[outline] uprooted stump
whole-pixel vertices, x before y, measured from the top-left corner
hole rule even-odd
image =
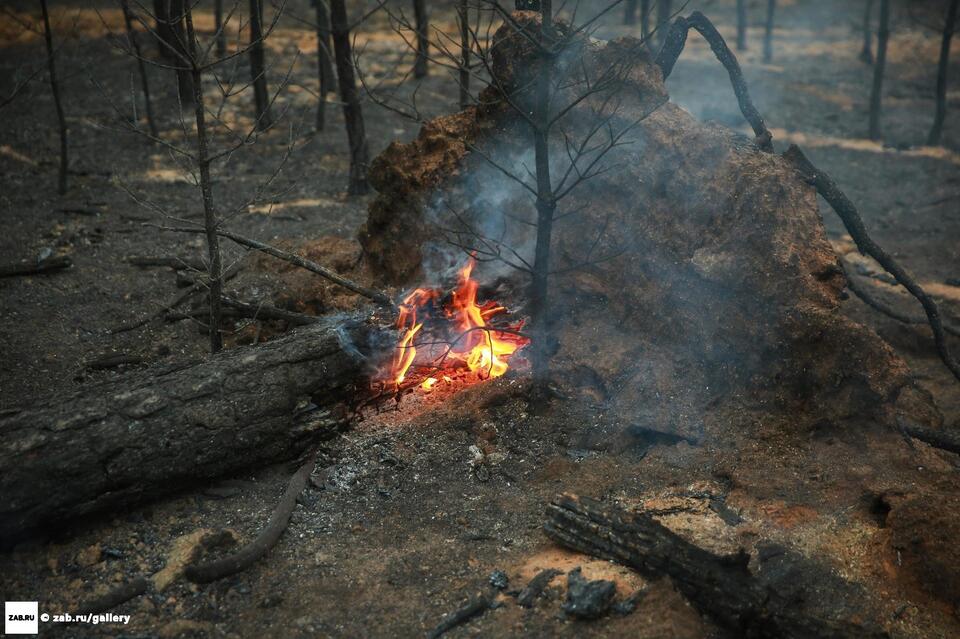
[[[380,350],[377,328],[354,316],[334,315],[263,345],[233,349],[196,364],[147,371],[84,389],[72,396],[0,416],[0,540],[11,541],[32,530],[83,515],[142,502],[227,473],[293,457],[314,442],[337,432],[349,416],[344,408],[356,402],[365,379],[375,366],[367,356]]]
[[[694,439],[704,434],[705,416],[720,402],[732,397],[763,412],[795,416],[799,425],[860,421],[893,425],[897,410],[920,414],[932,429],[940,426],[937,410],[913,387],[907,365],[873,332],[840,313],[846,280],[822,224],[815,191],[782,156],[761,151],[752,140],[722,126],[701,123],[668,100],[660,70],[639,41],[624,38],[606,43],[588,42],[580,59],[586,74],[601,75],[612,59],[630,65],[617,92],[618,107],[608,125],[614,130],[631,126],[630,142],[617,146],[602,161],[606,170],[577,186],[560,203],[554,228],[550,299],[553,329],[561,346],[553,367],[562,371],[589,369],[591,378],[601,380],[599,394],[634,423]],[[474,250],[491,261],[477,269],[477,276],[506,277],[523,284],[527,275],[504,264],[532,254],[536,217],[529,192],[504,173],[527,178],[534,165],[529,125],[490,89],[481,106],[427,122],[414,142],[392,144],[373,162],[371,178],[378,193],[359,238],[376,276],[398,284],[417,284],[441,274],[453,251]],[[506,92],[525,85],[524,69],[532,66],[523,36],[504,26],[493,39],[493,68]],[[566,149],[596,126],[597,99],[577,104],[552,142],[553,175],[564,175]]]

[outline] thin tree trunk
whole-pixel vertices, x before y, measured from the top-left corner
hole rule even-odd
[[[636,16],[638,5],[638,0],[627,0],[624,4],[625,9],[624,12],[624,25],[636,25]]]
[[[658,48],[662,48],[666,40],[667,34],[669,31],[670,22],[672,11],[672,5],[671,0],[658,0],[657,11],[657,30]]]
[[[262,0],[250,0],[250,60],[252,81],[254,90],[257,124],[257,129],[264,130],[272,126],[272,117],[270,111],[270,97],[267,89],[262,24],[263,9]]]
[[[319,95],[316,117],[316,131],[323,131],[325,124],[325,109],[327,95],[334,90],[334,74],[331,56],[332,46],[330,36],[330,17],[329,10],[324,0],[315,0],[316,14],[318,55]]]
[[[161,55],[177,68],[176,72],[178,85],[178,98],[181,109],[191,105],[194,93],[188,61],[187,49],[183,25],[185,5],[185,0],[154,0],[155,16],[157,27],[158,45]]]
[[[369,161],[369,154],[365,132],[362,111],[358,95],[351,51],[349,24],[344,0],[331,0],[331,27],[340,93],[344,114],[350,150],[350,172],[348,192],[352,194],[366,194],[369,190],[367,172]]]
[[[61,195],[66,193],[68,184],[68,152],[67,125],[61,100],[56,71],[55,57],[48,11],[46,0],[40,0],[44,30],[44,34],[47,56],[49,78],[58,119],[60,146],[60,160],[58,178],[58,191]]]
[[[546,379],[550,357],[549,316],[549,303],[548,296],[552,227],[556,204],[553,196],[549,152],[549,133],[553,56],[546,54],[537,84],[534,109],[534,138],[537,191],[536,207],[537,211],[537,231],[530,299],[530,313],[534,337],[531,362],[534,381],[538,385]],[[552,0],[545,0],[540,4],[543,18],[542,38],[548,47],[554,44],[556,36],[552,20]]]
[[[736,6],[737,14],[737,42],[736,46],[738,51],[745,51],[747,48],[747,15],[746,0],[737,0]]]
[[[863,44],[859,59],[867,64],[873,64],[872,43],[872,31],[870,27],[870,22],[874,0],[866,0],[863,21]]]
[[[765,27],[764,46],[763,59],[765,63],[771,63],[773,56],[773,47],[772,42],[775,19],[776,0],[768,0],[766,22]]]
[[[223,0],[214,0],[214,15],[216,36],[216,55],[221,58],[225,56],[226,52],[226,28],[223,22]]]
[[[132,22],[132,17],[128,0],[121,0],[121,6],[124,16],[127,35],[131,46],[137,61],[144,99],[147,121],[150,134],[154,137],[158,137],[158,131],[154,119],[147,72],[146,67],[135,29]]]
[[[648,39],[650,32],[650,8],[651,0],[640,0],[641,24],[641,35],[644,40]]]
[[[429,20],[427,8],[425,0],[414,0],[413,4],[414,6],[415,19],[417,32],[416,37],[417,42],[416,57],[414,68],[414,77],[419,78],[427,77],[428,71],[429,27]]]
[[[870,105],[869,122],[869,137],[874,140],[879,140],[881,136],[880,127],[880,117],[882,98],[882,87],[885,68],[887,47],[889,36],[889,0],[880,0],[880,19],[878,31],[877,57],[874,72]]]
[[[198,65],[197,42],[193,24],[191,8],[187,7],[185,14],[189,53],[192,63],[192,84],[194,88],[194,100],[197,131],[197,155],[196,159],[199,171],[209,262],[209,288],[210,322],[209,331],[211,351],[217,354],[222,348],[221,318],[222,288],[222,258],[217,231],[219,224],[213,198],[207,132],[205,122],[205,110],[200,69]]]
[[[949,61],[951,41],[955,26],[960,1],[952,0],[948,8],[945,25],[942,36],[937,76],[936,97],[936,109],[934,122],[926,142],[930,145],[939,145],[946,113],[946,97]]]
[[[461,56],[459,66],[459,104],[461,109],[465,109],[471,102],[469,89],[470,85],[471,43],[471,38],[469,20],[469,9],[468,0],[459,0],[457,9],[461,43]]]

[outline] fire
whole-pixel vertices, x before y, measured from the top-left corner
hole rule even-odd
[[[419,385],[426,392],[433,390],[439,381],[452,382],[450,374],[457,369],[466,369],[481,379],[500,377],[508,370],[511,356],[529,343],[529,339],[519,333],[524,321],[507,324],[490,324],[493,318],[507,313],[506,307],[494,301],[477,302],[479,285],[472,277],[475,261],[471,257],[458,273],[458,285],[449,298],[445,298],[441,289],[419,288],[410,293],[399,306],[400,310],[396,325],[401,334],[388,379],[399,387],[416,371],[427,375]]]

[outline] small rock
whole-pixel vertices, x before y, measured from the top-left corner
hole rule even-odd
[[[595,619],[601,617],[609,610],[616,591],[616,585],[613,581],[603,580],[588,581],[582,575],[580,566],[568,573],[568,584],[567,597],[562,607],[567,614],[584,619]]]
[[[490,574],[489,581],[490,585],[498,590],[505,590],[509,583],[509,577],[501,570],[495,570]]]

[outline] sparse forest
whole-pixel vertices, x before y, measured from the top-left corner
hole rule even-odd
[[[7,635],[175,637],[837,637],[947,638],[960,635],[960,578],[954,541],[960,532],[960,95],[957,0],[517,0],[12,0],[0,8],[0,208],[5,226],[0,241],[0,565]]]

